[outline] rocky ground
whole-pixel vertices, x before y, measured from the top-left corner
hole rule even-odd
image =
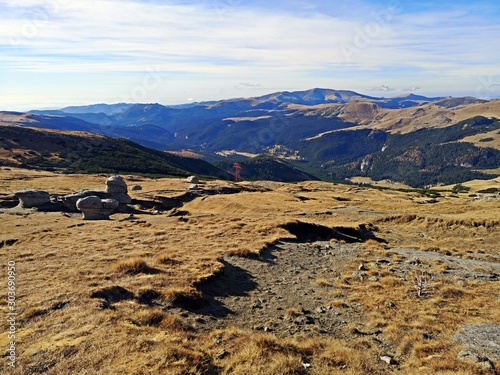
[[[210,330],[231,326],[255,330],[274,332],[278,336],[318,334],[344,338],[353,333],[345,331],[349,324],[362,318],[361,306],[351,305],[347,308],[332,304],[333,283],[345,272],[344,267],[355,255],[361,252],[360,245],[323,241],[313,243],[281,242],[265,251],[260,258],[228,257],[224,258],[224,272],[200,287],[201,291],[209,303],[201,309],[181,312],[184,316],[191,320],[198,328]],[[458,285],[466,280],[498,281],[500,276],[500,264],[497,259],[486,261],[467,259],[414,249],[404,248],[389,248],[387,254],[396,252],[401,255],[399,261],[392,263],[387,259],[382,258],[371,264],[360,265],[360,270],[351,274],[356,278],[365,279],[374,279],[366,271],[372,268],[387,268],[395,275],[403,277],[416,270],[427,270],[428,264],[437,261],[448,266],[442,277],[452,278]],[[378,336],[378,332],[358,332],[362,334]]]
[[[197,312],[206,317],[197,319],[197,322],[206,322],[210,329],[232,325],[255,330],[271,331],[280,336],[299,334],[320,334],[342,336],[342,327],[352,320],[353,311],[342,311],[331,306],[330,302],[334,279],[340,276],[344,265],[359,249],[357,245],[333,245],[328,242],[317,242],[313,244],[286,242],[282,242],[265,251],[260,259],[254,259],[238,257],[229,257],[224,260],[225,266],[223,275],[202,286],[202,291],[209,301],[209,305]]]

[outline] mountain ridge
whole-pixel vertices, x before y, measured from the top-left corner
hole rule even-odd
[[[157,103],[74,106],[54,111],[34,111],[24,114],[0,113],[0,121],[16,125],[67,130],[87,131],[130,140],[155,149],[178,152],[188,149],[205,156],[208,161],[221,161],[221,155],[231,155],[231,149],[241,154],[270,155],[275,158],[286,160],[306,173],[333,179],[343,179],[356,176],[392,179],[418,186],[440,183],[462,182],[471,177],[486,178],[475,169],[500,168],[500,163],[496,164],[500,150],[500,133],[497,129],[500,117],[500,100],[487,101],[470,97],[426,97],[411,93],[393,98],[373,97],[346,90],[317,88],[303,91],[283,91],[250,98],[240,98],[175,106],[164,106]],[[415,163],[407,156],[411,153],[422,156],[422,163]],[[280,164],[267,163],[266,170],[282,170]],[[252,176],[273,176],[261,169]],[[401,140],[407,149],[395,147],[395,140]],[[421,138],[423,133],[430,137],[425,144]],[[228,157],[226,165],[231,165],[232,157]],[[281,179],[278,174],[272,178]]]

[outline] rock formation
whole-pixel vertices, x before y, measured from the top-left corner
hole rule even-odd
[[[193,175],[193,176],[188,177],[186,180],[188,182],[194,184],[198,184],[200,182],[198,177]]]
[[[111,197],[103,191],[85,190],[84,191],[67,195],[60,198],[64,205],[68,210],[74,211],[78,211],[77,206],[77,201],[83,198],[91,196],[96,196],[102,199],[105,199]]]
[[[116,200],[121,204],[130,204],[132,200],[130,196],[128,195],[128,191],[127,186],[122,176],[115,175],[110,177],[106,181],[106,191],[112,198]]]
[[[109,219],[109,217],[119,206],[119,201],[112,199],[102,199],[97,196],[89,196],[84,198],[80,198],[76,203],[76,207],[83,213],[83,220],[102,220]]]
[[[14,194],[20,201],[19,205],[23,208],[30,208],[42,206],[50,203],[50,196],[47,192],[39,190],[22,190],[14,193]]]

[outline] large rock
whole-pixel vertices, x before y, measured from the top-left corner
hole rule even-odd
[[[14,195],[20,200],[19,205],[23,208],[30,208],[42,206],[50,203],[50,197],[49,193],[44,191],[38,190],[32,190],[24,190],[15,192]]]
[[[79,199],[76,203],[77,208],[83,213],[83,220],[102,220],[109,219],[109,217],[119,206],[119,201],[112,199],[102,199],[97,196],[90,196],[83,198]]]
[[[111,197],[109,194],[103,191],[88,190],[84,190],[84,191],[67,195],[60,198],[66,208],[71,211],[79,211],[76,205],[78,200],[87,197],[92,196],[96,196],[102,199],[106,199]]]
[[[116,200],[121,204],[130,204],[132,200],[128,194],[128,190],[125,181],[122,176],[116,175],[109,177],[106,181],[106,192],[111,195],[112,198]]]
[[[125,195],[128,191],[127,186],[123,177],[118,175],[116,175],[109,177],[106,181],[106,192],[111,193],[109,194],[118,193],[125,193]]]
[[[189,176],[186,180],[188,182],[194,184],[198,184],[200,182],[198,177],[194,175],[193,176]]]

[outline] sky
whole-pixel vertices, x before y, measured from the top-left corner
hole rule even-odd
[[[27,110],[99,103],[158,103],[168,105],[192,102],[264,95],[271,92],[304,90],[316,87],[350,90],[373,96],[390,97],[413,93],[429,96],[473,96],[487,99],[500,98],[500,4],[499,0],[455,1],[399,0],[200,0],[0,0],[0,110]]]

